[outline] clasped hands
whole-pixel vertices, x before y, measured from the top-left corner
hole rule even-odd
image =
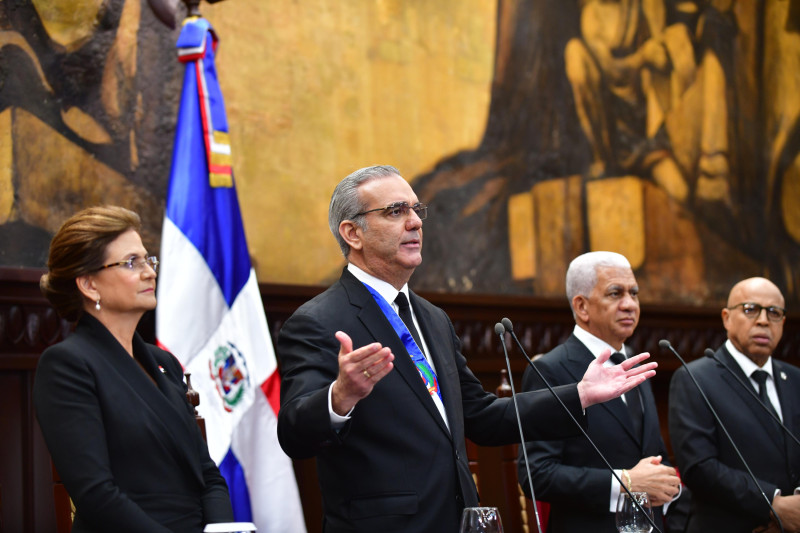
[[[795,494],[787,496],[776,495],[772,502],[773,508],[780,518],[781,522],[786,533],[795,533],[800,532],[800,495]],[[767,525],[754,529],[752,533],[780,533],[781,530],[774,516]]]
[[[673,500],[680,492],[680,479],[675,468],[661,464],[662,458],[660,455],[641,459],[634,468],[628,470],[631,481],[629,491],[647,492],[650,502],[653,507],[661,506]]]

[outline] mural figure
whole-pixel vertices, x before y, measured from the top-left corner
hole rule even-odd
[[[170,146],[177,101],[179,74],[175,66],[172,36],[159,24],[150,23],[154,14],[138,0],[113,1],[109,0],[22,0],[15,2],[0,2],[0,138],[4,139],[0,153],[0,263],[15,266],[43,266],[50,235],[58,228],[58,221],[82,207],[104,203],[122,204],[141,213],[144,221],[143,236],[149,243],[157,244],[162,211],[161,202],[169,164],[170,152],[159,147]],[[140,71],[139,64],[149,65]]]

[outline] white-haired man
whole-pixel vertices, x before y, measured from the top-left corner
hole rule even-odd
[[[567,270],[566,286],[575,321],[574,333],[563,343],[534,362],[551,386],[572,382],[606,349],[613,350],[612,359],[623,360],[631,355],[623,343],[633,334],[639,319],[638,285],[628,261],[624,256],[611,252],[589,252],[574,259]],[[520,454],[518,473],[522,489],[530,498],[528,476],[532,475],[536,499],[550,503],[548,531],[552,533],[615,531],[615,509],[621,487],[583,435],[562,440],[532,441],[525,443],[530,464],[530,474]],[[674,468],[666,464],[667,451],[661,435],[654,397],[649,383],[645,382],[622,397],[586,409],[587,432],[630,490],[648,492],[658,524],[662,516],[661,507],[680,493],[680,481]],[[546,387],[532,369],[528,368],[523,377],[523,391],[539,390]]]

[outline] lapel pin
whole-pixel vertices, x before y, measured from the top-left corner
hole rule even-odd
[[[787,380],[787,376],[785,372],[781,371],[780,374],[782,380]]]
[[[160,365],[158,367],[162,374],[166,374],[166,370]]]

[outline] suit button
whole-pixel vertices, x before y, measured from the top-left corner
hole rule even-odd
[[[457,462],[460,461],[460,456],[458,451],[455,452],[455,457]]]
[[[463,497],[462,499],[461,495],[457,495],[456,497],[456,501],[459,506],[463,506],[464,504]]]

